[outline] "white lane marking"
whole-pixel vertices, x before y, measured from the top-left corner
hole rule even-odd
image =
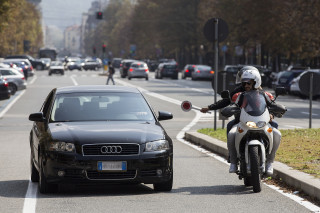
[[[72,81],[74,84],[74,85],[78,85],[77,81],[73,78],[77,75],[71,75],[70,77]]]
[[[26,90],[24,90],[10,102],[0,113],[0,118],[2,118],[5,113],[9,110],[20,97],[24,94]]]
[[[23,213],[31,213],[35,212],[36,202],[37,196],[37,184],[34,183],[29,180],[28,189],[26,193],[24,204],[23,211]]]
[[[181,142],[195,149],[224,163],[229,165],[229,164],[226,159],[211,152],[198,146],[186,141],[183,139],[186,131],[187,131],[198,122],[201,117],[200,112],[195,110],[192,110],[196,112],[196,115],[194,119],[177,134],[176,139]],[[320,212],[320,207],[317,206],[308,201],[306,201],[298,196],[290,193],[287,193],[281,190],[275,186],[264,183],[264,184],[285,196],[289,198],[313,212]],[[179,102],[178,100],[174,99],[161,95],[151,92],[143,88],[138,87],[129,83],[118,80],[121,84],[138,88],[141,91],[143,91],[150,95],[160,99],[163,100],[167,101],[174,104],[178,104]],[[182,103],[180,102],[179,106]]]
[[[24,202],[23,213],[34,213],[36,208],[37,196],[38,189],[37,184],[31,182],[31,180],[29,180],[28,188],[26,193]],[[74,85],[78,85],[77,81],[74,78],[74,76],[72,76],[70,77],[74,84]]]
[[[311,113],[307,112],[302,112],[300,113],[309,115]],[[318,114],[312,113],[312,116],[318,116]]]
[[[298,126],[288,125],[284,125],[287,127],[291,128],[295,128],[302,129],[302,127]]]

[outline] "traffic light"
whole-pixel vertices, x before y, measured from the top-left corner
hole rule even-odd
[[[96,14],[96,19],[101,19],[99,20],[103,19],[103,13],[100,11],[99,10]]]
[[[102,47],[102,52],[105,53],[106,51],[106,45],[104,43]]]

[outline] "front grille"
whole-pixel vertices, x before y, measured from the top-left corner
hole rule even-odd
[[[138,155],[139,153],[139,144],[92,144],[93,145],[89,144],[82,146],[84,156],[117,156],[134,155]],[[102,153],[100,148],[104,146],[121,146],[121,150],[122,149],[120,153]]]
[[[87,176],[89,179],[96,180],[113,180],[130,179],[134,179],[136,175],[136,170],[129,170],[125,172],[105,172],[91,171],[87,171]]]

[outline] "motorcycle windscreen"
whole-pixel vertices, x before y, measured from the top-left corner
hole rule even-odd
[[[253,116],[258,116],[262,115],[265,111],[267,106],[265,98],[263,94],[256,90],[252,91],[246,92],[244,94],[243,101],[241,106],[244,110],[246,112],[250,115]]]

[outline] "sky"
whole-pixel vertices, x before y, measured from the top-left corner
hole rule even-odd
[[[75,25],[75,24],[80,25],[81,21],[82,13],[87,12],[88,12],[88,10],[91,6],[91,2],[95,0],[42,0],[40,5],[42,9],[42,15],[44,23],[47,26],[56,26],[61,29],[63,29],[68,26]]]

